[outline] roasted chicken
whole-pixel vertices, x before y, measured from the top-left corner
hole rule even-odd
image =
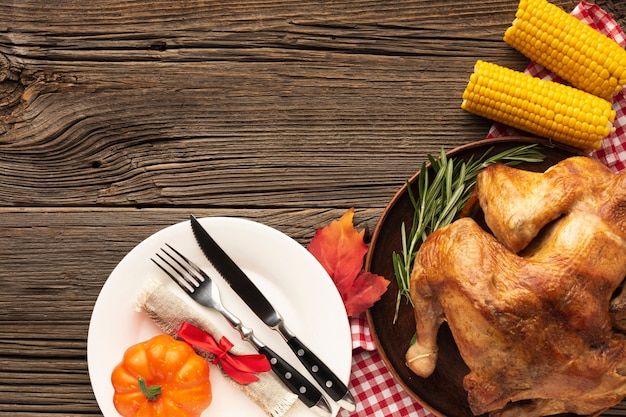
[[[626,338],[619,324],[621,319],[626,323],[626,296],[615,296],[626,274],[626,175],[615,174],[595,160],[585,157],[572,157],[553,166],[544,173],[535,173],[500,165],[488,167],[478,176],[476,190],[487,227],[482,227],[472,218],[462,218],[430,235],[418,252],[411,277],[411,297],[414,304],[417,340],[406,353],[406,363],[418,376],[427,377],[434,371],[437,358],[437,332],[442,322],[447,321],[462,358],[470,369],[463,382],[472,412],[477,416],[487,412],[494,416],[540,416],[561,413],[594,414],[620,402],[626,394]]]

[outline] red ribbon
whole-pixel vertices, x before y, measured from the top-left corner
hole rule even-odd
[[[177,332],[177,335],[196,348],[212,353],[214,357],[211,361],[211,363],[220,365],[224,371],[234,380],[240,384],[248,384],[259,379],[254,373],[262,372],[266,372],[271,369],[271,365],[265,356],[260,354],[236,355],[229,352],[233,345],[226,337],[222,337],[218,344],[212,335],[185,321]]]

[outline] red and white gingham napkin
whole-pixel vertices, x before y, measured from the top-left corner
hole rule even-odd
[[[433,415],[412,399],[394,379],[377,352],[364,314],[350,318],[353,353],[351,378],[349,387],[356,399],[356,410],[351,413],[343,409],[338,413],[338,417],[361,417],[414,416],[423,417]],[[626,102],[624,93],[620,92],[613,97],[613,107],[616,111],[615,132],[603,140],[601,149],[589,153],[589,155],[596,158],[617,172],[626,167]],[[582,0],[571,14],[618,42],[622,47],[626,47],[626,36],[612,17],[598,6]],[[542,67],[531,62],[525,71],[532,75],[558,81],[556,76]],[[512,128],[495,123],[488,134],[488,138],[510,135],[521,134]]]

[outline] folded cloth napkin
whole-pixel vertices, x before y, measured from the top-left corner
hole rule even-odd
[[[136,309],[147,314],[164,333],[174,336],[184,322],[189,323],[212,335],[218,341],[223,335],[206,315],[200,311],[192,304],[183,300],[171,291],[169,287],[156,278],[150,278],[136,299]],[[283,384],[273,372],[257,373],[259,380],[246,385],[241,385],[232,380],[221,368],[219,368],[227,379],[261,407],[270,417],[282,417],[293,407],[298,397]],[[236,347],[229,351],[238,355],[251,354],[247,351]],[[208,361],[213,360],[213,355],[201,352]]]
[[[394,379],[377,352],[364,313],[362,315],[350,318],[353,346],[353,355],[350,388],[355,396],[357,407],[353,413],[343,410],[339,411],[338,417],[407,416],[428,416],[433,415],[412,399]],[[615,132],[603,141],[601,149],[588,153],[619,173],[626,166],[626,101],[624,92],[620,92],[613,97],[613,107],[616,111]],[[626,37],[613,18],[597,5],[582,0],[571,14],[613,39],[623,47],[626,46]],[[522,133],[507,126],[495,123],[488,134],[488,138],[510,135],[518,135]],[[542,67],[531,62],[526,70],[529,74],[542,78],[557,80],[556,76]]]

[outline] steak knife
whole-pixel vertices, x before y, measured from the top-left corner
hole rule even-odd
[[[278,331],[298,358],[321,387],[327,392],[329,396],[341,406],[349,411],[354,411],[355,405],[353,397],[343,382],[303,343],[297,337],[285,324],[283,318],[256,286],[225,252],[202,226],[194,216],[190,215],[191,226],[197,242],[208,260],[249,307],[265,324],[274,330]]]

